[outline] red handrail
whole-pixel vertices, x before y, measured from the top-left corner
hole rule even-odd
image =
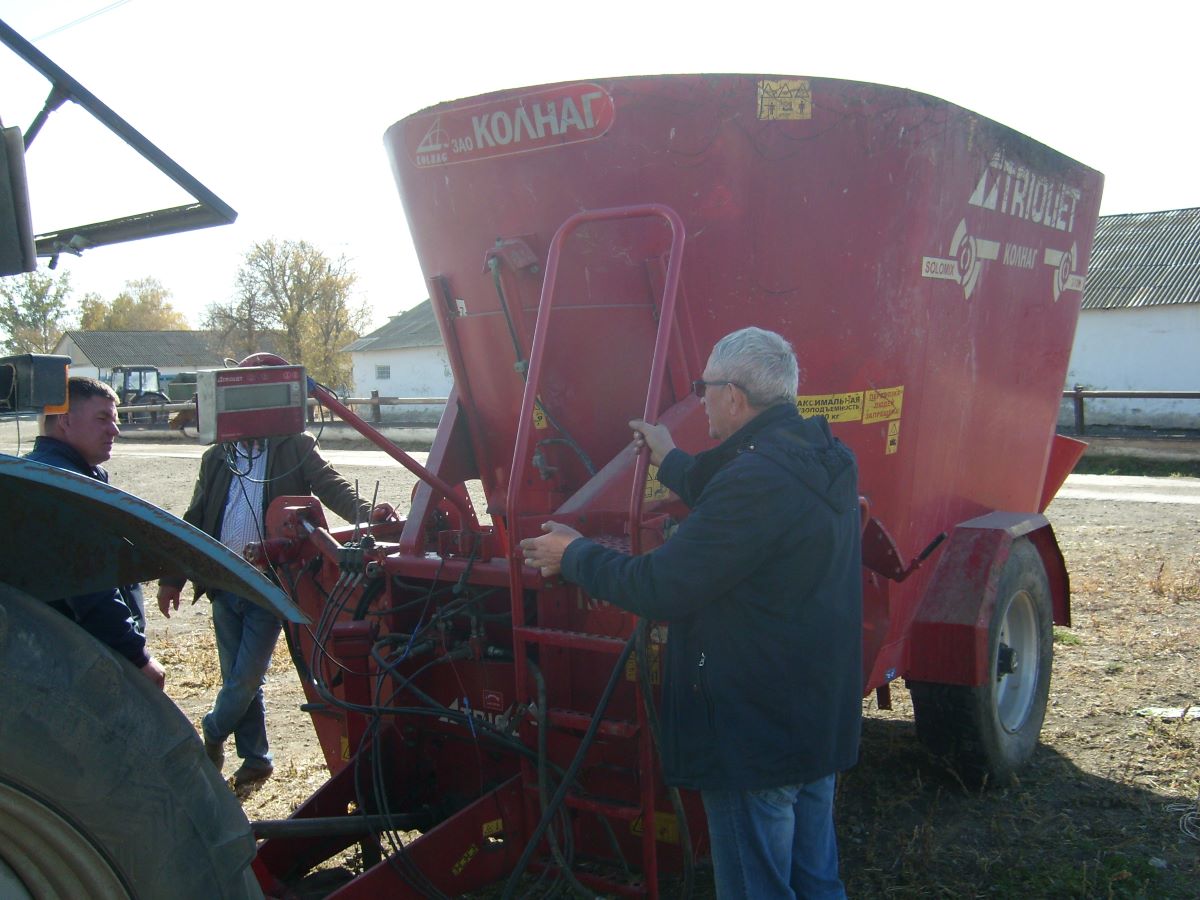
[[[575,229],[587,222],[661,216],[671,227],[671,256],[662,293],[658,330],[654,342],[654,357],[650,364],[650,377],[642,419],[654,425],[662,395],[662,376],[666,369],[667,349],[679,285],[679,270],[683,260],[683,247],[686,236],[683,222],[678,213],[665,204],[652,203],[578,212],[563,223],[554,235],[546,256],[546,275],[541,284],[541,297],[538,303],[538,322],[534,325],[533,347],[529,349],[529,363],[509,476],[509,489],[505,501],[505,510],[508,517],[510,580],[514,598],[520,595],[522,558],[520,548],[521,535],[515,525],[518,517],[517,501],[524,461],[529,451],[529,433],[533,423],[533,410],[541,377],[541,360],[546,348],[546,333],[550,326],[550,315],[563,245]],[[646,475],[648,452],[645,448],[637,457],[634,469],[634,484],[630,499],[630,548],[633,553],[640,551],[640,530],[636,523],[641,521],[643,485]],[[514,614],[520,605],[514,600]]]
[[[572,232],[581,225],[592,221],[637,218],[657,216],[666,220],[672,231],[671,251],[665,281],[643,419],[653,425],[661,397],[670,329],[673,320],[686,232],[681,217],[671,208],[662,204],[643,204],[580,212],[570,217],[559,227],[550,244],[528,365],[526,383],[521,405],[506,500],[510,584],[513,598],[514,626],[523,625],[523,610],[520,602],[522,555],[519,551],[520,534],[516,525],[519,515],[517,502],[524,462],[528,453],[534,406],[537,395],[558,267],[563,245]],[[630,507],[631,549],[636,554],[640,549],[639,526],[649,452],[643,448],[636,461]]]
[[[519,550],[520,514],[517,501],[529,447],[534,404],[536,400],[560,256],[567,237],[582,224],[593,221],[658,216],[666,219],[672,230],[671,250],[660,310],[643,419],[653,425],[658,410],[679,281],[685,230],[680,216],[669,207],[658,203],[581,212],[564,221],[550,243],[529,362],[506,498],[509,575],[514,643],[514,674],[518,692],[525,694],[528,682],[526,655],[520,630],[524,625],[523,557]],[[639,762],[642,771],[640,805],[646,826],[642,836],[644,873],[650,900],[658,897],[656,839],[651,823],[656,788],[645,707],[639,700],[637,707]],[[635,554],[640,552],[640,523],[648,456],[647,447],[636,457],[630,505],[630,550]],[[522,768],[528,778],[528,762],[522,760]]]

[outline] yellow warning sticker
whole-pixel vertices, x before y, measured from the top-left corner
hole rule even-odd
[[[350,746],[348,737],[345,734],[340,737],[340,758],[344,761],[350,760]]]
[[[538,400],[535,400],[533,412],[533,421],[535,429],[543,430],[547,428],[549,424],[544,410]]]
[[[479,846],[473,844],[466,850],[456,863],[451,868],[452,873],[456,876],[461,875],[467,865],[479,852]]]
[[[862,420],[864,392],[858,392],[816,395],[802,395],[797,397],[796,405],[799,412],[805,416],[822,415],[831,423],[844,422],[856,422]]]
[[[864,424],[899,419],[901,415],[904,387],[899,387],[865,391],[861,420]]]
[[[660,658],[660,649],[658,645],[652,644],[648,646],[647,658],[650,682],[654,685],[661,685]],[[625,680],[632,682],[638,681],[638,665],[636,653],[631,653],[625,667]]]
[[[652,814],[655,831],[655,836],[658,841],[678,845],[680,841],[678,822],[674,815],[656,811]],[[644,832],[644,823],[642,815],[631,821],[630,829],[632,834],[640,837]]]
[[[503,819],[494,819],[483,823],[482,830],[483,837],[488,837],[504,832]]]
[[[900,422],[898,419],[888,422],[887,442],[886,443],[885,454],[889,455],[897,452],[898,448]]]
[[[651,464],[648,467],[643,497],[643,502],[649,502],[663,500],[667,499],[670,495],[670,491],[657,480],[658,467]]]
[[[757,117],[761,120],[807,120],[812,118],[812,94],[808,79],[759,79],[757,89]]]

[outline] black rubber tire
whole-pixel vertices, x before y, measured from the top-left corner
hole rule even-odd
[[[0,582],[0,818],[0,885],[15,880],[34,896],[166,898],[262,898],[250,865],[256,849],[250,826],[236,798],[206,757],[195,729],[177,707],[132,666],[60,613]]]
[[[129,404],[127,416],[129,424],[157,424],[160,414],[156,411],[140,411],[135,408],[139,406],[163,404],[171,402],[164,394],[153,392],[139,394],[132,398]]]
[[[1027,538],[1015,540],[999,579],[988,638],[989,670],[996,675],[983,685],[973,687],[917,682],[909,682],[918,738],[935,755],[947,757],[966,782],[973,784],[1008,784],[1015,773],[1031,759],[1037,744],[1047,705],[1053,658],[1053,617],[1048,578],[1040,556]],[[1013,671],[1000,672],[1002,647],[1016,651]]]

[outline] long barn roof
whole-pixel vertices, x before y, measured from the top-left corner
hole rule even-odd
[[[151,365],[161,367],[219,367],[223,364],[221,355],[213,349],[212,332],[171,330],[167,331],[67,331],[63,337],[69,337],[86,357],[89,364],[102,368],[110,368],[117,365]]]
[[[1164,211],[1103,216],[1098,220],[1093,251],[1082,303],[1082,309],[1107,309],[1179,304],[1200,303],[1200,207]]]

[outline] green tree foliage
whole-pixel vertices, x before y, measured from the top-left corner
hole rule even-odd
[[[3,347],[7,353],[48,353],[53,351],[68,324],[70,316],[66,301],[71,290],[69,272],[64,272],[56,277],[48,272],[36,271],[30,273],[0,278],[0,330],[3,334]]]
[[[369,314],[365,304],[352,304],[350,293],[356,278],[344,256],[331,261],[320,250],[304,241],[277,241],[273,239],[258,243],[248,252],[237,277],[237,295],[228,303],[211,305],[207,311],[204,326],[221,334],[224,352],[238,359],[265,347],[267,334],[278,353],[290,362],[305,365],[312,378],[336,388],[347,388],[351,381],[351,359],[339,349],[354,340],[367,323]]]
[[[93,293],[86,294],[80,304],[81,317],[80,329],[92,331],[137,331],[188,330],[190,326],[184,314],[173,308],[169,301],[172,293],[155,279],[150,277],[126,282],[125,288],[110,302]]]

